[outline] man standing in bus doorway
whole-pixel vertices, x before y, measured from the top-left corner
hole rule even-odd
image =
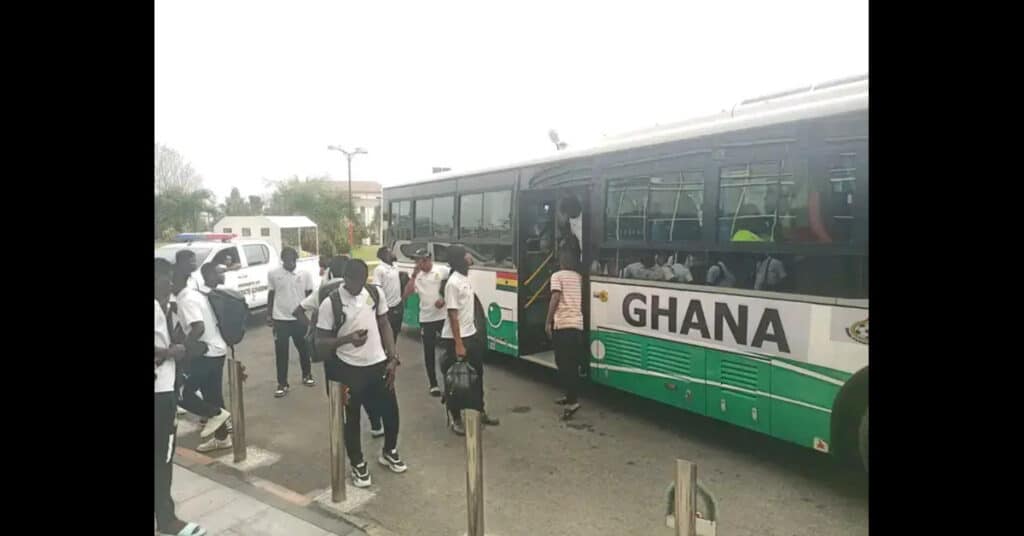
[[[450,271],[447,267],[435,265],[430,254],[424,247],[414,252],[415,268],[401,298],[406,299],[415,292],[419,298],[419,317],[426,370],[430,396],[441,397],[441,391],[437,382],[435,355],[437,340],[446,318],[445,301],[441,294],[443,282],[449,278]]]
[[[276,398],[284,397],[290,389],[288,381],[289,349],[289,338],[293,342],[299,353],[303,384],[308,387],[315,385],[311,370],[311,361],[308,348],[305,342],[303,326],[294,318],[293,313],[303,299],[311,294],[315,285],[310,275],[305,272],[296,272],[298,253],[294,248],[286,247],[281,252],[282,266],[268,273],[268,284],[269,288],[267,309],[268,313],[267,323],[273,330],[278,386],[274,394]]]
[[[573,251],[566,249],[559,254],[560,270],[551,275],[550,282],[551,295],[545,329],[553,344],[556,362],[562,384],[566,394],[555,403],[566,406],[561,417],[567,421],[580,407],[578,400],[579,371],[584,357],[585,346],[583,334],[582,293],[582,278],[577,268],[578,262]]]
[[[580,202],[575,195],[570,195],[562,199],[558,213],[559,225],[558,225],[560,237],[559,244],[559,250],[570,249],[574,251],[580,262],[582,262],[582,243],[583,239],[582,226],[582,207]]]
[[[481,411],[481,423],[488,425],[498,425],[501,421],[488,415],[484,410],[483,375],[483,357],[486,347],[483,341],[483,334],[478,333],[475,326],[475,295],[468,276],[468,269],[472,261],[471,257],[462,245],[453,245],[448,250],[448,257],[451,273],[445,286],[444,303],[447,313],[442,329],[441,336],[446,352],[441,364],[443,375],[458,360],[466,360],[478,373],[480,379],[476,382],[478,407],[466,408]],[[448,408],[452,418],[452,431],[458,435],[464,435],[465,431],[458,408]]]

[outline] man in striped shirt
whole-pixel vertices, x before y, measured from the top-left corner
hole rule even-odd
[[[551,275],[550,286],[551,292],[546,325],[546,332],[551,339],[554,347],[556,362],[566,395],[555,403],[566,406],[561,417],[568,420],[580,407],[577,397],[579,378],[579,369],[583,359],[585,347],[583,334],[582,293],[582,278],[577,269],[578,260],[571,249],[565,249],[560,254],[560,270]]]

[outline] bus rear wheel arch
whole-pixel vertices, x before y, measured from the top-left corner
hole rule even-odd
[[[831,441],[834,455],[844,462],[857,464],[867,468],[866,457],[867,445],[868,378],[868,368],[866,367],[851,377],[841,389],[833,406],[831,429]]]

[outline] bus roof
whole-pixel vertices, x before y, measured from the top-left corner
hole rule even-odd
[[[527,166],[552,163],[600,154],[677,141],[731,131],[759,127],[868,109],[868,74],[830,81],[744,100],[727,111],[609,137],[602,143],[584,148],[562,151],[552,155],[524,161],[466,171],[438,173],[424,179],[383,188],[384,191],[420,184],[509,170]]]

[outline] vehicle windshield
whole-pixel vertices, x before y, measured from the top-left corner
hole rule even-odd
[[[211,252],[211,248],[184,246],[166,246],[155,250],[155,257],[165,259],[174,264],[177,252],[183,249],[187,249],[195,253],[197,261],[197,266],[201,266],[204,262]]]

